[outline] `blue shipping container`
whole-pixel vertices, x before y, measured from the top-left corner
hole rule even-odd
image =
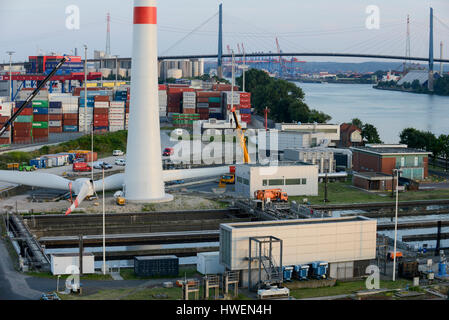
[[[240,109],[239,112],[240,110],[240,114],[251,114],[251,109]]]
[[[63,125],[63,131],[66,132],[77,132],[78,130],[78,126],[69,126],[65,125],[64,127]]]
[[[48,114],[48,108],[33,108],[33,114]]]
[[[60,101],[50,101],[49,104],[49,108],[52,108],[57,109],[62,108],[62,102]]]

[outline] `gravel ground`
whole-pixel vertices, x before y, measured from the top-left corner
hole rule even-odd
[[[198,196],[192,195],[175,195],[173,201],[155,204],[141,204],[129,203],[124,206],[117,206],[112,194],[106,194],[105,209],[106,213],[124,213],[131,212],[154,211],[170,211],[221,208],[221,204]],[[69,201],[63,200],[55,202],[31,202],[28,195],[19,195],[3,200],[0,205],[0,212],[15,211],[17,200],[17,209],[19,213],[28,212],[32,210],[36,213],[41,212],[51,212],[60,213],[65,212],[70,205]],[[98,200],[86,200],[82,202],[79,208],[87,213],[102,213],[102,196],[100,192]]]

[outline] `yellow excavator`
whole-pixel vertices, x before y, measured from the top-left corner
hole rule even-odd
[[[237,138],[243,150],[244,159],[244,163],[250,163],[250,158],[246,144],[244,133],[246,132],[242,128],[238,120],[237,115],[235,111],[235,105],[231,111],[233,113],[233,117],[236,125]],[[219,187],[222,188],[226,187],[226,184],[234,184],[235,182],[235,173],[232,173],[228,175],[225,175],[220,178]]]

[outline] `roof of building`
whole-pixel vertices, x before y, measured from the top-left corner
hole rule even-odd
[[[396,147],[351,147],[351,149],[355,151],[359,151],[376,154],[381,155],[399,155],[404,154],[402,155],[423,154],[431,154],[431,152],[429,152],[417,149],[412,148]]]
[[[352,175],[357,176],[368,179],[379,178],[383,178],[389,180],[393,180],[392,175],[390,175],[380,172],[357,172]]]
[[[418,80],[421,85],[422,85],[428,81],[429,75],[428,71],[426,70],[410,70],[404,77],[398,81],[397,85],[401,85],[407,82],[411,84],[414,80]]]
[[[298,166],[316,166],[313,164],[301,161],[278,161],[274,163],[270,162],[266,164],[256,163],[240,164],[242,165],[252,167],[271,167],[269,166],[275,167]]]
[[[327,218],[323,218],[301,219],[289,220],[267,221],[245,222],[237,223],[233,223],[223,224],[223,226],[227,226],[231,228],[245,228],[268,227],[279,227],[297,225],[304,225],[321,224],[336,223],[359,222],[373,220],[362,216],[356,216],[354,217],[349,217]]]

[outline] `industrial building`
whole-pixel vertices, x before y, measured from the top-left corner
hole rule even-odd
[[[290,196],[300,196],[304,195],[313,196],[318,196],[318,166],[302,162],[280,162],[276,165],[244,164],[236,166],[235,192],[243,197],[253,198],[255,190],[277,189],[281,189]]]
[[[204,74],[204,59],[185,59],[183,60],[165,60],[159,62],[159,72],[158,77],[164,79],[173,78],[177,79],[182,78],[187,78],[196,77],[200,76]]]
[[[352,147],[353,155],[353,170],[358,173],[365,172],[370,172],[383,173],[389,175],[393,175],[393,169],[401,169],[402,171],[400,175],[401,177],[413,180],[422,180],[428,177],[428,156],[432,153],[424,151],[410,148],[402,144],[395,144],[391,145],[383,144],[369,144],[364,147]]]
[[[376,242],[377,220],[358,216],[354,217],[296,220],[272,221],[220,224],[220,263],[224,265],[227,270],[239,271],[243,286],[247,287],[250,273],[251,271],[251,284],[257,283],[259,275],[258,271],[259,265],[257,257],[260,251],[266,258],[270,256],[271,260],[266,262],[277,267],[310,264],[316,261],[323,261],[329,264],[328,277],[339,279],[344,279],[356,277],[363,275],[371,260],[376,257]],[[271,249],[255,244],[257,238],[271,238],[281,245],[271,244]],[[250,265],[248,257],[255,257]],[[267,275],[263,271],[262,276]]]
[[[335,147],[340,139],[340,125],[336,124],[330,124],[308,123],[276,123],[275,128],[282,132],[311,133],[315,134],[313,135],[309,145],[298,146],[300,147],[312,147],[321,145]]]
[[[348,148],[354,146],[363,146],[363,139],[361,133],[361,129],[356,126],[352,124],[347,123],[343,123],[340,127],[340,136],[339,147],[344,148]]]
[[[300,148],[296,149],[284,149],[284,160],[291,161],[299,161],[308,163],[318,165],[318,173],[332,173],[336,172],[336,163],[334,159],[334,153],[332,148]]]
[[[393,176],[380,172],[358,172],[360,173],[355,172],[353,175],[353,179],[352,181],[354,186],[367,190],[374,191],[387,191],[392,190],[393,186]]]

